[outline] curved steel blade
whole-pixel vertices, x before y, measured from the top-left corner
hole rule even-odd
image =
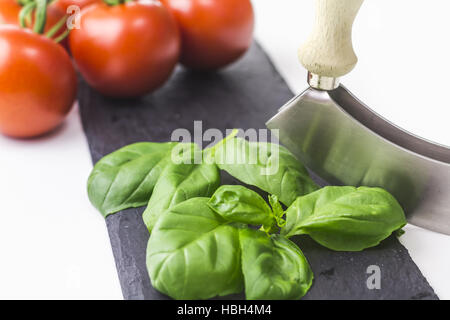
[[[439,232],[450,234],[450,148],[433,143],[409,133],[394,125],[371,110],[357,99],[345,88],[341,86],[334,91],[321,91],[310,88],[286,104],[267,124],[268,129],[277,129],[279,140],[289,149],[310,169],[331,184],[375,186],[382,187],[391,192],[403,206],[411,223]]]

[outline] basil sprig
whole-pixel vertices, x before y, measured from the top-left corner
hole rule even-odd
[[[312,181],[303,165],[285,148],[267,143],[253,143],[234,137],[235,132],[214,147],[203,151],[194,144],[164,143],[138,143],[123,148],[103,158],[96,164],[88,182],[88,193],[91,201],[105,217],[127,208],[148,205],[142,217],[151,233],[147,251],[147,267],[153,287],[175,299],[206,299],[245,291],[247,299],[299,299],[305,295],[313,283],[313,273],[303,253],[289,238],[298,235],[307,235],[320,244],[332,250],[345,251],[358,251],[374,246],[407,223],[403,211],[393,196],[383,189],[363,187],[326,187],[321,189]],[[220,169],[226,171],[240,181],[269,193],[268,202],[258,193],[243,186],[220,186]]]
[[[381,188],[356,187],[326,187],[320,190],[297,199],[289,208],[286,213],[287,224],[281,233],[289,237],[295,235],[306,234],[325,247],[338,251],[359,251],[377,245],[395,231],[401,229],[407,222],[402,208],[393,196]]]

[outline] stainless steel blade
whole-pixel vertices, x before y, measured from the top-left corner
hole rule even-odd
[[[307,167],[331,184],[375,186],[382,187],[391,192],[399,201],[405,209],[409,222],[436,231],[450,235],[450,148],[425,140],[401,129],[374,112],[357,99],[342,85],[331,91],[322,91],[310,88],[289,102],[267,123],[267,127],[273,130],[283,144],[294,153]]]

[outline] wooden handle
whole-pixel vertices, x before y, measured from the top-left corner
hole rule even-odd
[[[353,22],[364,0],[316,0],[316,14],[315,23],[312,34],[308,40],[299,50],[299,59],[303,66],[310,72],[316,75],[323,77],[337,78],[348,73],[353,69],[357,62],[357,58],[353,49],[352,40],[352,28]]]

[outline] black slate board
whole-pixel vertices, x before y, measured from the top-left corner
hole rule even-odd
[[[166,86],[152,95],[138,100],[114,100],[103,97],[91,89],[84,83],[80,82],[79,101],[82,121],[94,163],[107,154],[127,144],[140,141],[150,141],[161,142],[170,140],[172,132],[178,128],[185,128],[192,132],[194,120],[203,120],[203,129],[216,128],[223,130],[237,128],[265,128],[265,121],[275,114],[278,108],[294,96],[259,46],[255,44],[243,59],[229,68],[218,73],[200,74],[179,68]],[[394,236],[386,240],[380,246],[358,253],[333,252],[318,245],[306,237],[299,237],[293,240],[298,243],[311,265],[315,275],[314,285],[304,299],[438,299],[434,292],[410,257],[407,251]],[[149,235],[142,221],[142,208],[125,210],[106,219],[123,293],[125,299],[168,299],[152,288],[145,266],[146,245]],[[371,264],[381,268],[381,290],[368,290],[366,283],[369,275],[365,272]],[[223,183],[235,183],[229,176],[225,176]],[[240,295],[229,298],[239,299],[244,296]]]

